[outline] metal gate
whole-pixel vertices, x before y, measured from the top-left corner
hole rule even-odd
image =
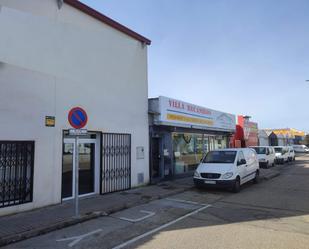
[[[102,154],[101,187],[101,193],[107,193],[129,189],[131,186],[131,134],[102,133]]]
[[[34,141],[0,141],[0,208],[2,207],[11,206],[24,203],[31,202],[33,197],[33,179],[34,157]]]

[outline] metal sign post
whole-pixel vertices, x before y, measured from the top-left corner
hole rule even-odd
[[[85,111],[81,108],[80,107],[76,107],[72,109],[71,109],[68,116],[68,120],[71,125],[71,126],[76,129],[70,129],[69,132],[70,135],[75,137],[74,146],[74,166],[75,164],[74,170],[75,176],[74,193],[75,213],[75,217],[79,217],[80,213],[79,212],[79,136],[86,135],[87,135],[87,130],[83,129],[82,129],[87,123],[87,115]]]
[[[79,150],[78,145],[79,147],[78,140],[78,136],[76,136],[75,139],[75,170],[75,184],[74,188],[75,200],[75,216],[78,217],[79,215]]]

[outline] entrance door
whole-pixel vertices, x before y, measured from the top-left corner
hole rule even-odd
[[[160,159],[161,161],[160,154],[160,138],[152,138],[151,147],[151,154],[152,152],[151,160],[151,164],[150,162],[151,168],[151,179],[155,178],[159,178],[161,174],[160,173]]]
[[[79,163],[79,196],[82,196],[94,193],[96,192],[95,188],[95,184],[96,159],[96,139],[78,139]],[[64,140],[63,151],[63,157],[62,180],[62,199],[69,199],[74,197],[75,171],[75,146],[74,139],[69,138]]]

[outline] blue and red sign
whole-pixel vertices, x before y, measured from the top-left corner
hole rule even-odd
[[[71,109],[68,115],[68,120],[71,126],[76,129],[81,129],[86,126],[88,119],[87,114],[84,109],[83,109],[80,107],[75,107]]]

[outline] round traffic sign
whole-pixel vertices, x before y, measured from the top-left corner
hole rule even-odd
[[[87,114],[84,109],[83,109],[80,107],[75,107],[71,109],[68,115],[68,120],[71,126],[76,129],[80,129],[84,127],[87,123],[88,119]]]

